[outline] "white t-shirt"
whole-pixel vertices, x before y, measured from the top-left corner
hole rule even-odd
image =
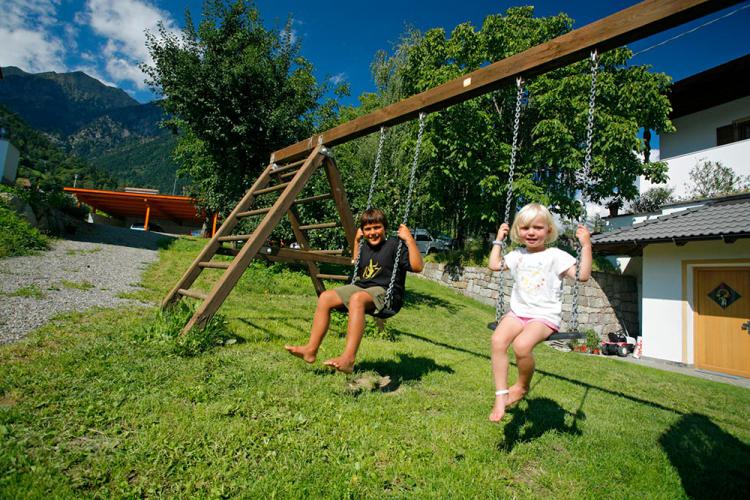
[[[525,247],[511,251],[505,256],[504,261],[514,279],[514,284],[511,295],[510,304],[511,310],[517,315],[522,317],[543,319],[560,326],[561,320],[562,299],[561,282],[563,273],[576,263],[576,259],[569,254],[557,248],[548,248],[539,252],[529,252]]]

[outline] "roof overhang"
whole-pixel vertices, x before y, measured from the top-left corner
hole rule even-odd
[[[750,233],[735,233],[731,234],[710,235],[685,237],[666,237],[662,238],[622,240],[614,242],[600,242],[592,241],[592,247],[595,252],[599,254],[610,255],[626,255],[635,256],[642,255],[643,249],[648,245],[653,244],[672,243],[678,246],[683,246],[689,242],[698,241],[722,241],[727,244],[733,243],[739,239],[750,238]]]
[[[144,218],[148,209],[151,219],[170,220],[179,223],[187,222],[201,224],[205,218],[203,212],[197,208],[195,199],[189,197],[165,195],[135,193],[65,187],[64,191],[73,195],[81,202],[117,218],[135,217]]]
[[[669,116],[671,120],[736,100],[750,95],[750,87],[748,83],[750,79],[750,54],[744,56],[681,80],[673,84],[670,95],[670,99],[673,109]]]

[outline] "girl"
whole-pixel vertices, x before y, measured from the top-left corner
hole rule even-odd
[[[509,233],[508,223],[501,224],[489,258],[489,268],[494,271],[509,269],[514,280],[510,301],[510,311],[500,321],[492,337],[492,365],[496,391],[495,404],[489,416],[490,421],[498,422],[504,417],[506,407],[517,403],[528,392],[536,363],[532,351],[537,344],[546,340],[553,332],[558,331],[561,320],[561,279],[565,276],[574,279],[576,274],[575,258],[557,248],[546,248],[546,244],[554,242],[558,236],[558,231],[550,213],[546,207],[533,203],[523,207],[517,215],[510,231],[512,241],[526,247],[511,251],[504,258],[501,254],[501,243]],[[581,245],[581,268],[579,276],[580,281],[587,281],[591,275],[592,257],[590,233],[584,226],[579,225],[575,234]],[[517,382],[508,389],[507,383],[509,364],[507,350],[512,345],[514,350],[519,373]]]

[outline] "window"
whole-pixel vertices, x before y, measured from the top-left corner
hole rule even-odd
[[[732,124],[716,128],[716,138],[717,146],[723,145],[743,140],[750,139],[750,118],[743,118],[732,123]]]

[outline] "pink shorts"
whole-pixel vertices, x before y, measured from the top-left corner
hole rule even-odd
[[[515,319],[521,322],[524,327],[529,323],[534,321],[539,322],[550,328],[554,332],[559,331],[559,326],[554,324],[547,320],[539,318],[521,317],[516,315],[512,310],[505,315]]]

